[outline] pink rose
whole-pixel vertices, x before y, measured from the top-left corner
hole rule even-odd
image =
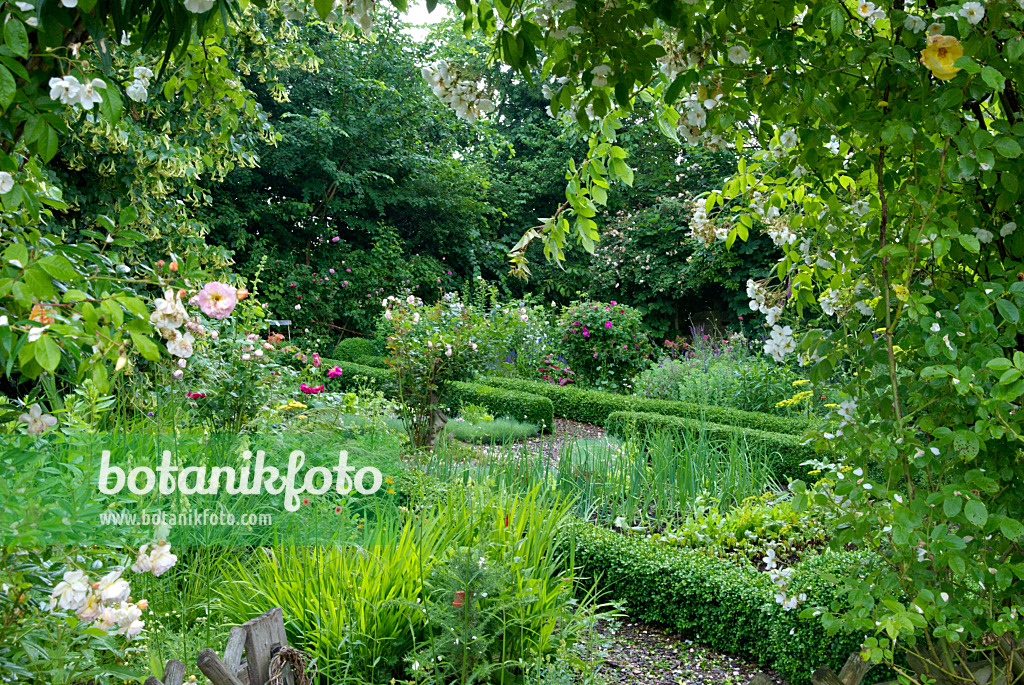
[[[608,329],[612,328],[613,325],[611,321],[606,321],[605,324],[605,328]]]
[[[211,318],[224,319],[230,316],[237,303],[236,289],[226,284],[214,281],[206,284],[197,296],[199,306],[202,312]]]
[[[338,365],[327,371],[327,377],[330,379],[336,378],[343,375],[343,371]]]

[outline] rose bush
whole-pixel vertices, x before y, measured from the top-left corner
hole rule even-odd
[[[633,377],[641,371],[651,352],[651,346],[644,332],[641,317],[635,309],[615,301],[607,302],[586,301],[573,303],[562,310],[559,321],[562,331],[562,346],[566,360],[577,375],[580,382],[612,390],[627,390]]]

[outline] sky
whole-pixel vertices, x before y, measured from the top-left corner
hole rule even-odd
[[[438,22],[443,18],[445,11],[443,6],[436,7],[432,13],[428,13],[425,2],[410,2],[409,6],[409,10],[404,16],[404,20],[410,24],[415,25],[430,24]],[[415,38],[420,41],[425,40],[427,33],[426,29],[421,28],[414,28],[410,27],[405,30]]]

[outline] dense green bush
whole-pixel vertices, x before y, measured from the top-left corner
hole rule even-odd
[[[544,431],[550,431],[554,424],[554,408],[551,399],[536,394],[503,388],[497,388],[477,383],[457,382],[452,385],[444,399],[455,408],[470,404],[483,406],[496,417],[508,417],[512,419],[537,425]]]
[[[562,347],[566,360],[577,374],[577,381],[613,390],[627,388],[632,378],[643,368],[649,357],[650,345],[643,331],[643,325],[640,313],[628,306],[614,301],[610,302],[587,301],[573,303],[562,311],[558,321],[562,331]]]
[[[334,349],[332,356],[335,359],[348,362],[356,362],[357,358],[378,356],[380,351],[371,339],[356,337],[349,337],[341,339]]]
[[[648,538],[624,535],[588,524],[575,523],[568,538],[575,552],[575,565],[585,576],[598,579],[599,587],[611,599],[625,602],[625,609],[633,619],[660,623],[708,646],[732,654],[756,658],[762,665],[775,667],[790,685],[808,685],[813,670],[827,663],[837,672],[851,652],[859,647],[863,636],[841,633],[829,636],[817,618],[800,618],[798,610],[786,611],[774,599],[776,589],[768,574],[697,553],[675,549]],[[837,600],[832,586],[821,575],[850,567],[854,553],[828,553],[794,565],[790,586],[806,594],[809,602]],[[873,672],[866,682],[877,682]]]
[[[777,477],[804,478],[812,467],[800,466],[804,462],[815,458],[815,452],[812,446],[804,443],[798,436],[764,431],[750,428],[712,423],[697,419],[652,413],[619,411],[611,413],[604,423],[609,433],[619,436],[652,436],[662,432],[676,432],[696,434],[714,442],[745,444],[762,448],[777,459],[774,470]]]
[[[456,408],[466,404],[482,405],[495,416],[505,416],[541,426],[542,430],[550,430],[554,422],[554,409],[552,401],[546,397],[505,387],[497,388],[471,382],[455,382],[450,385],[448,392],[442,399]],[[398,390],[394,374],[390,369],[375,368],[326,358],[322,363],[329,369],[336,367],[343,371],[340,376],[325,381],[327,388],[333,391],[353,390],[363,386],[368,386],[394,396]]]
[[[553,402],[556,416],[600,425],[604,425],[610,414],[619,411],[636,411],[699,419],[719,424],[745,427],[764,431],[797,435],[802,433],[812,425],[805,419],[773,416],[761,413],[743,411],[727,408],[663,400],[658,400],[518,379],[487,377],[479,381],[498,387],[515,389],[547,397]]]

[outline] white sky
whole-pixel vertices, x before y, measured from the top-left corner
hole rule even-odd
[[[421,1],[409,3],[409,11],[403,17],[404,21],[414,26],[437,23],[445,16],[445,8],[440,5],[436,7],[433,12],[428,13],[425,2]],[[406,27],[406,31],[418,41],[422,41],[426,38],[427,30],[423,28]]]

